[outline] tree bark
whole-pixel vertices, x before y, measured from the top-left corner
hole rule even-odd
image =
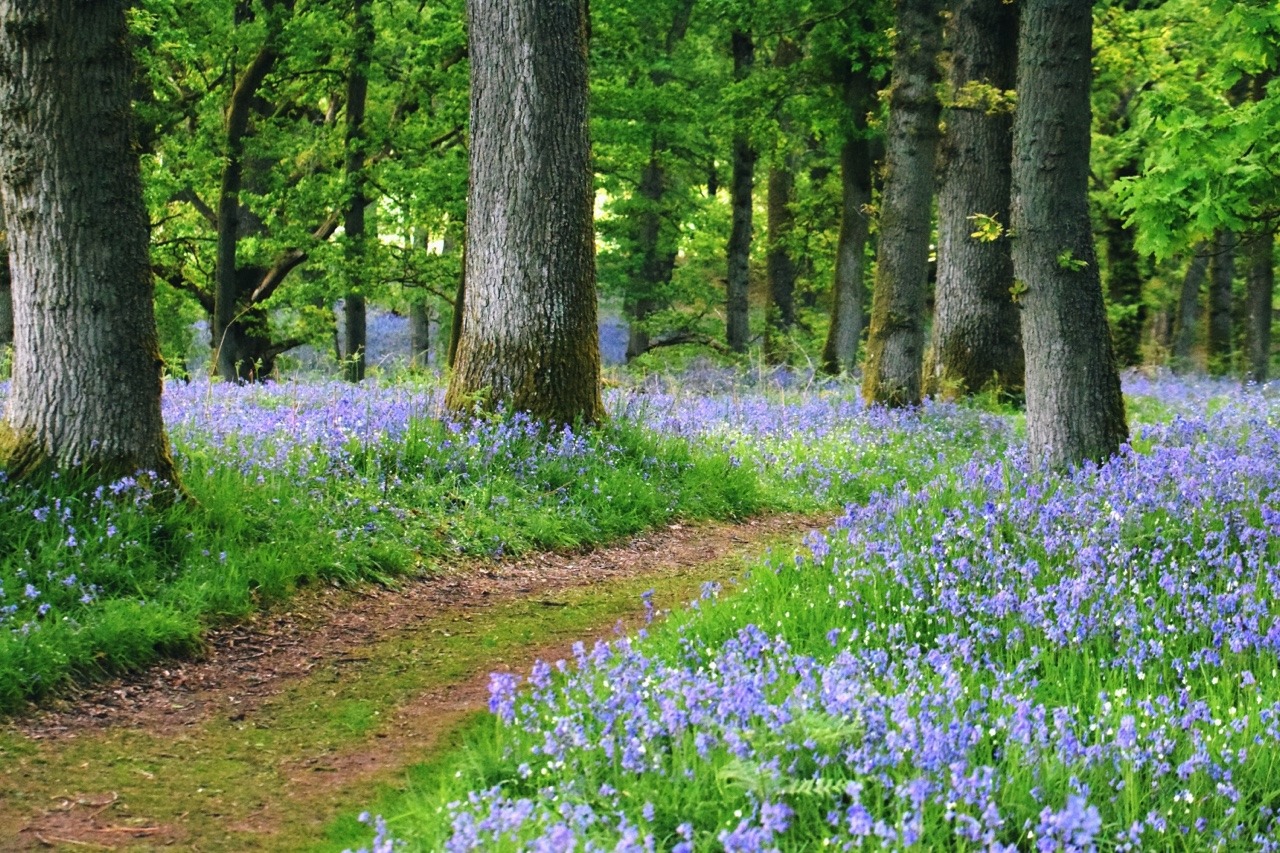
[[[0,204],[0,362],[6,361],[13,343],[14,333],[14,324],[11,277],[9,265],[7,225],[5,221],[3,206]]]
[[[430,342],[430,312],[425,298],[418,298],[410,302],[409,309],[410,333],[410,369],[416,371],[426,371],[429,366]]]
[[[856,367],[859,343],[862,334],[865,297],[865,257],[870,225],[867,210],[872,200],[872,154],[866,117],[872,106],[874,82],[864,57],[856,69],[847,63],[841,70],[842,99],[848,123],[847,136],[841,147],[841,172],[842,204],[829,326],[821,361],[823,370],[830,374],[852,373]]]
[[[797,158],[787,137],[791,129],[784,117],[779,130],[782,138],[771,162],[767,179],[766,220],[766,271],[769,301],[766,307],[766,329],[764,341],[764,356],[769,363],[781,363],[787,359],[781,338],[795,323],[794,293],[798,270],[790,244],[795,225],[793,202]],[[794,41],[784,35],[779,41],[772,63],[775,69],[787,69],[801,59],[801,51]]]
[[[628,361],[650,350],[650,335],[645,321],[664,304],[664,291],[670,282],[675,267],[679,238],[675,220],[669,216],[669,180],[663,161],[670,145],[659,127],[650,134],[650,157],[641,171],[637,194],[639,202],[631,219],[639,264],[636,276],[624,301],[624,313],[629,322],[629,336],[626,357]],[[663,52],[668,63],[687,34],[695,0],[680,0],[663,40]],[[674,78],[669,68],[655,67],[648,72],[654,89],[660,89]]]
[[[467,216],[466,280],[462,335],[446,403],[455,410],[503,404],[549,423],[596,421],[602,417],[594,258],[593,185],[588,134],[587,0],[514,0],[510,3],[467,0],[472,81],[471,110],[471,188]]]
[[[793,209],[796,156],[784,151],[770,167],[767,182],[767,237],[766,270],[768,284],[767,331],[765,339],[765,357],[771,363],[785,362],[785,349],[780,338],[795,324],[794,292],[797,278],[797,265],[793,257],[789,243],[794,232],[795,220]]]
[[[361,292],[350,291],[344,296],[343,307],[343,326],[345,350],[342,355],[343,375],[345,380],[352,383],[358,383],[365,379],[367,339],[367,301]]]
[[[1230,372],[1232,360],[1232,336],[1233,282],[1235,274],[1235,255],[1237,239],[1231,231],[1223,229],[1215,234],[1213,252],[1210,267],[1208,336],[1207,341],[1207,361],[1209,373],[1216,375],[1223,375]]]
[[[1144,281],[1141,258],[1135,246],[1135,231],[1115,215],[1106,214],[1102,223],[1107,256],[1107,296],[1118,316],[1111,327],[1117,362],[1120,367],[1138,366],[1142,361],[1141,347],[1147,312],[1142,295]],[[1117,172],[1116,178],[1120,179],[1137,176],[1138,170],[1136,162],[1125,163]]]
[[[369,203],[365,165],[367,143],[364,125],[368,91],[368,73],[375,35],[371,3],[367,0],[353,0],[353,47],[346,92],[346,146],[344,170],[347,182],[347,201],[344,213],[344,228],[347,253],[349,285],[364,267],[366,236],[366,209]],[[365,295],[356,283],[348,289],[344,304],[344,322],[347,351],[344,355],[344,371],[347,381],[358,383],[366,377],[367,317]]]
[[[132,131],[131,64],[123,0],[3,0],[0,4],[0,203],[8,215],[10,260],[13,273],[15,358],[6,421],[0,425],[0,466],[20,477],[54,468],[75,469],[104,480],[145,472],[178,486],[161,416],[162,367],[154,315],[147,218]]]
[[[1014,124],[1011,218],[1016,289],[1021,305],[1026,358],[1026,412],[1028,445],[1032,460],[1058,469],[1108,458],[1128,438],[1124,404],[1114,358],[1092,238],[1087,195],[1089,171],[1092,18],[1090,4],[1071,0],[1026,0],[1021,5],[1017,86],[1018,104]]]
[[[733,139],[733,158],[730,194],[731,198],[732,221],[727,250],[727,278],[726,343],[735,352],[746,352],[749,339],[749,292],[750,252],[753,233],[753,190],[755,165],[757,154],[745,130],[738,128]],[[735,29],[731,38],[735,82],[747,79],[754,64],[755,51],[752,37],[747,33]]]
[[[667,191],[667,175],[658,158],[656,138],[651,158],[642,171],[638,190],[641,206],[634,216],[639,264],[637,285],[625,306],[630,325],[626,356],[628,361],[648,351],[650,347],[650,336],[644,322],[660,307],[658,296],[664,286],[670,282],[675,267],[677,248],[677,235],[664,214],[665,195]]]
[[[989,386],[1014,396],[1022,393],[1025,369],[1018,310],[1009,293],[1014,279],[1008,234],[992,240],[975,238],[975,215],[993,216],[1001,226],[1008,226],[1011,176],[1012,108],[1003,104],[1002,93],[1015,87],[1017,64],[1018,6],[987,0],[957,0],[949,30],[949,105],[945,116],[946,133],[942,143],[938,211],[937,284],[931,344],[924,371],[925,393],[936,396],[969,395]]]
[[[1255,236],[1248,245],[1249,266],[1247,273],[1247,359],[1246,381],[1261,384],[1267,382],[1271,357],[1271,342],[1272,310],[1275,280],[1274,248],[1275,236],[1273,232],[1265,232]]]
[[[936,90],[939,80],[938,55],[941,48],[943,0],[898,0],[895,7],[897,32],[890,89],[883,190],[879,221],[879,240],[863,397],[869,402],[901,407],[920,403],[924,336],[925,297],[927,290],[935,166],[941,109]]]
[[[1176,316],[1171,363],[1174,372],[1187,372],[1193,368],[1193,355],[1200,319],[1200,293],[1207,273],[1209,262],[1209,246],[1201,242],[1192,249],[1191,258],[1182,282]]]
[[[245,167],[245,143],[250,131],[250,119],[258,90],[280,57],[278,43],[283,31],[283,20],[275,13],[278,3],[268,1],[266,5],[267,33],[262,46],[236,83],[228,109],[225,139],[226,158],[223,164],[217,211],[217,245],[215,267],[215,308],[212,327],[215,368],[219,376],[226,381],[238,381],[253,378],[261,368],[249,358],[249,333],[244,322],[246,306],[241,305],[241,294],[252,288],[237,262],[237,248],[242,235],[241,206],[240,195],[243,188]]]

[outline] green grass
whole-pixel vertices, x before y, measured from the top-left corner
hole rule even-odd
[[[520,478],[499,464],[461,472],[440,470],[440,424],[423,422],[405,444],[352,449],[349,475],[304,483],[290,467],[247,475],[224,461],[228,451],[182,446],[184,484],[193,500],[171,507],[125,501],[107,504],[76,484],[56,480],[37,487],[0,483],[12,511],[0,547],[0,585],[17,611],[0,623],[0,714],[74,683],[144,666],[160,658],[196,652],[205,629],[285,600],[297,589],[314,583],[395,582],[397,578],[431,573],[438,563],[462,556],[522,553],[534,549],[572,549],[614,540],[674,519],[742,518],[771,508],[754,473],[729,464],[726,454],[699,450],[686,441],[659,437],[627,424],[614,424],[589,433],[588,441],[610,449],[543,463],[536,477]],[[21,594],[29,582],[40,589],[35,599]]]

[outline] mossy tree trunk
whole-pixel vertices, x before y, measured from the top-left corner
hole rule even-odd
[[[753,198],[754,176],[757,153],[744,129],[738,129],[733,136],[733,157],[730,193],[731,201],[731,229],[727,250],[726,342],[734,352],[746,352],[750,336],[749,323],[750,253],[753,234]],[[747,79],[754,64],[755,56],[754,42],[750,34],[736,29],[731,36],[731,47],[734,65],[734,78],[738,83]]]
[[[0,426],[0,466],[19,476],[56,468],[88,472],[105,480],[147,471],[176,485],[177,479],[161,419],[162,367],[153,308],[153,281],[149,258],[148,223],[132,130],[131,65],[123,0],[2,0],[0,10],[0,201],[8,216],[10,261],[13,273],[15,359],[6,419]]]
[[[1024,0],[1021,9],[1017,86],[1018,104],[1014,124],[1012,191],[1013,262],[1021,306],[1026,359],[1026,411],[1028,447],[1033,460],[1059,469],[1091,460],[1100,461],[1115,453],[1128,436],[1124,405],[1110,337],[1092,237],[1088,205],[1092,20],[1090,4],[1071,0]]]
[[[1274,243],[1276,238],[1273,232],[1267,231],[1255,236],[1247,245],[1249,264],[1247,272],[1247,353],[1246,380],[1261,384],[1267,382],[1271,357],[1271,333],[1275,277]]]
[[[850,61],[838,69],[842,98],[848,125],[840,159],[842,196],[841,219],[837,241],[830,321],[821,361],[823,370],[831,374],[850,373],[856,368],[859,343],[862,334],[865,297],[865,259],[870,224],[867,211],[872,200],[872,153],[866,117],[872,108],[875,84],[864,56],[856,68]]]
[[[1013,105],[1004,98],[1016,81],[1018,5],[985,0],[959,0],[954,7],[948,32],[950,62],[944,136],[941,145],[938,209],[937,284],[931,343],[924,370],[925,394],[943,396],[973,394],[988,386],[1020,396],[1024,380],[1024,362],[1018,309],[1012,298],[1013,270],[1009,237],[992,229],[991,239],[971,236],[979,229],[974,215],[992,217],[1001,227],[1009,224]]]
[[[454,410],[502,404],[548,422],[596,421],[602,417],[594,255],[593,188],[588,131],[587,0],[514,0],[510,3],[467,0],[472,73],[470,175],[462,328],[447,404]]]
[[[1214,237],[1209,276],[1209,309],[1207,347],[1207,362],[1209,373],[1222,376],[1231,370],[1232,360],[1232,339],[1233,283],[1235,275],[1235,258],[1237,239],[1235,233],[1221,228]]]
[[[941,106],[936,92],[940,78],[938,57],[942,44],[944,0],[896,0],[896,32],[890,88],[883,190],[880,205],[877,259],[863,395],[868,402],[896,406],[917,405],[921,399],[922,362],[935,170]]]

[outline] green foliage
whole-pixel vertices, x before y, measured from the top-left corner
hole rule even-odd
[[[1218,0],[1173,0],[1153,8],[1128,13],[1113,9],[1103,12],[1099,52],[1110,60],[1129,54],[1129,65],[1120,65],[1130,76],[1133,118],[1130,129],[1119,135],[1113,144],[1137,152],[1141,158],[1140,174],[1121,179],[1115,187],[1116,200],[1138,230],[1138,248],[1163,259],[1184,250],[1221,228],[1247,232],[1280,210],[1273,173],[1280,150],[1280,93],[1274,76],[1280,47],[1280,10],[1266,2],[1229,3]],[[1212,18],[1215,26],[1206,28],[1203,21]]]
[[[993,242],[1005,236],[1006,230],[1003,224],[999,222],[998,215],[990,214],[975,213],[965,218],[974,223],[974,231],[970,233],[971,238],[984,242]]]
[[[467,103],[464,18],[461,0],[421,7],[401,0],[373,4],[376,35],[369,79],[364,174],[373,192],[368,217],[378,236],[353,253],[342,235],[328,236],[349,199],[350,183],[343,169],[346,121],[343,101],[353,37],[352,20],[342,4],[286,4],[147,0],[129,13],[140,66],[140,118],[145,189],[153,223],[153,259],[162,279],[194,296],[205,313],[213,311],[217,202],[229,151],[225,118],[232,94],[253,59],[269,49],[279,55],[257,93],[245,140],[237,267],[256,280],[269,267],[300,252],[305,259],[278,290],[251,298],[266,305],[257,333],[272,341],[325,343],[332,336],[333,320],[319,312],[347,292],[357,291],[384,305],[396,305],[404,288],[421,288],[443,303],[453,297],[453,286],[436,287],[427,258],[449,224],[462,221],[466,174],[464,139]],[[171,365],[186,361],[176,317],[164,336]]]
[[[958,109],[979,110],[989,115],[1012,114],[1016,109],[1017,98],[1014,90],[1003,90],[984,82],[972,80],[966,83],[951,97],[944,100],[943,106]]]
[[[1087,261],[1075,257],[1072,250],[1069,248],[1061,251],[1056,257],[1056,263],[1061,269],[1073,272],[1078,272],[1086,269],[1089,265]]]

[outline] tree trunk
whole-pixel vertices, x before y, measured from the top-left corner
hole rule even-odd
[[[142,472],[178,484],[161,417],[162,366],[154,316],[147,215],[132,134],[131,61],[123,0],[3,0],[0,4],[0,136],[0,202],[8,216],[10,261],[13,273],[15,360],[6,421],[0,425],[0,465],[18,477],[53,468],[74,468],[105,480]]]
[[[754,170],[757,154],[745,130],[739,129],[733,137],[733,161],[730,193],[731,197],[732,222],[727,251],[727,286],[726,341],[734,352],[746,352],[749,338],[749,289],[750,255],[752,236]],[[735,30],[732,34],[732,49],[735,81],[740,82],[747,78],[754,63],[754,44],[749,34]]]
[[[430,313],[425,297],[411,302],[409,306],[410,336],[410,368],[414,371],[426,371],[429,366],[430,342]]]
[[[638,187],[639,202],[632,217],[633,232],[639,263],[636,277],[628,289],[628,298],[624,300],[624,314],[629,322],[629,337],[626,357],[628,361],[650,350],[650,337],[646,322],[665,302],[664,292],[674,271],[679,239],[678,229],[669,214],[668,177],[661,158],[670,148],[660,129],[655,128],[650,137],[650,158],[642,170]],[[663,51],[669,63],[687,33],[695,0],[683,0],[676,8],[663,42]],[[674,78],[668,67],[654,67],[648,73],[654,89],[660,89]]]
[[[357,282],[350,281],[364,269],[366,234],[366,209],[369,204],[365,166],[367,140],[364,126],[368,89],[368,72],[375,36],[372,10],[370,0],[353,0],[353,49],[347,83],[345,172],[348,195],[344,212],[344,228],[347,253],[349,287],[345,300],[344,321],[347,350],[344,360],[344,370],[347,381],[358,383],[366,376],[367,320],[365,297]]]
[[[790,243],[795,225],[793,208],[795,175],[798,163],[787,135],[791,130],[785,118],[781,123],[780,133],[782,138],[771,162],[767,180],[766,213],[767,217],[766,268],[769,301],[766,307],[766,330],[764,342],[764,354],[767,361],[776,364],[787,360],[781,338],[795,323],[794,295],[797,269]],[[782,36],[779,41],[772,64],[777,69],[789,68],[801,59],[801,50],[791,39]]]
[[[470,174],[463,329],[446,403],[454,410],[503,404],[554,424],[601,419],[599,339],[596,316],[593,211],[594,201],[587,114],[587,0],[514,0],[510,3],[467,0],[472,72]]]
[[[879,220],[879,243],[863,396],[869,402],[896,406],[917,405],[920,401],[932,202],[940,115],[938,55],[941,48],[943,0],[898,0],[896,7],[897,35],[890,88],[884,185]]]
[[[870,222],[866,212],[872,200],[872,155],[866,118],[874,97],[874,82],[865,61],[856,69],[847,63],[841,70],[842,99],[849,127],[841,149],[842,206],[829,328],[822,356],[822,367],[828,374],[852,373],[856,367],[859,343],[862,333],[865,296],[864,269]]]
[[[1144,282],[1141,259],[1135,245],[1135,231],[1116,216],[1104,215],[1103,230],[1107,256],[1107,296],[1117,316],[1111,328],[1117,362],[1120,367],[1138,366],[1142,361],[1141,348],[1143,331],[1146,321],[1146,309],[1142,294]],[[1117,179],[1135,177],[1138,173],[1137,162],[1125,163],[1117,172]]]
[[[344,380],[357,384],[365,378],[367,339],[367,305],[365,297],[359,292],[349,291],[344,298],[343,309],[343,324],[345,349],[342,360]]]
[[[456,368],[458,355],[463,335],[464,323],[464,309],[466,298],[466,282],[467,278],[466,265],[466,251],[464,247],[463,270],[459,277],[452,306],[452,313],[450,323],[450,335],[447,356],[447,365],[451,371]]]
[[[659,308],[658,295],[670,280],[675,267],[677,236],[663,213],[667,188],[667,174],[658,160],[657,143],[655,138],[651,158],[642,171],[638,190],[641,206],[634,216],[636,243],[639,259],[638,280],[630,298],[625,302],[626,316],[630,322],[628,346],[626,356],[630,360],[648,351],[650,347],[650,337],[644,322]]]
[[[1230,372],[1232,359],[1232,334],[1233,284],[1235,269],[1236,236],[1230,231],[1223,229],[1215,233],[1213,253],[1210,268],[1209,303],[1209,320],[1207,344],[1207,361],[1209,372],[1215,375],[1223,375]]]
[[[224,381],[243,381],[257,376],[258,368],[244,345],[248,342],[243,321],[246,306],[241,305],[241,293],[252,287],[252,283],[244,284],[246,277],[237,265],[237,248],[243,234],[240,195],[243,188],[245,168],[245,143],[249,134],[250,118],[259,88],[279,59],[278,42],[282,34],[283,22],[274,12],[276,3],[267,3],[267,33],[262,47],[236,83],[228,110],[225,141],[226,155],[223,165],[217,209],[217,243],[215,267],[215,307],[212,326],[215,369]]]
[[[7,361],[14,337],[14,326],[11,278],[9,264],[7,226],[2,205],[0,205],[0,364]]]
[[[1092,238],[1088,204],[1092,19],[1090,5],[1073,0],[1024,0],[1021,7],[1017,86],[1018,104],[1014,124],[1011,218],[1016,289],[1022,308],[1026,364],[1026,415],[1029,452],[1033,460],[1059,469],[1113,455],[1128,436],[1123,399],[1114,358]]]
[[[993,239],[975,238],[975,215],[992,216],[1003,227],[1009,223],[1012,135],[1012,106],[1003,104],[1003,92],[1013,89],[1016,81],[1018,6],[986,0],[960,0],[953,12],[949,34],[950,71],[946,134],[942,142],[938,211],[937,284],[931,344],[924,371],[925,393],[937,396],[967,395],[989,387],[1020,396],[1024,380],[1024,364],[1018,308],[1011,298],[1013,271],[1009,237],[1003,233]]]
[[[1247,273],[1247,364],[1246,381],[1262,384],[1267,382],[1271,357],[1271,339],[1272,309],[1275,279],[1274,258],[1275,235],[1271,232],[1265,232],[1257,235],[1248,245],[1249,266]]]
[[[1193,355],[1200,319],[1200,292],[1207,273],[1209,261],[1209,246],[1200,242],[1192,250],[1192,255],[1182,282],[1174,329],[1171,367],[1176,372],[1187,372],[1193,368]]]

